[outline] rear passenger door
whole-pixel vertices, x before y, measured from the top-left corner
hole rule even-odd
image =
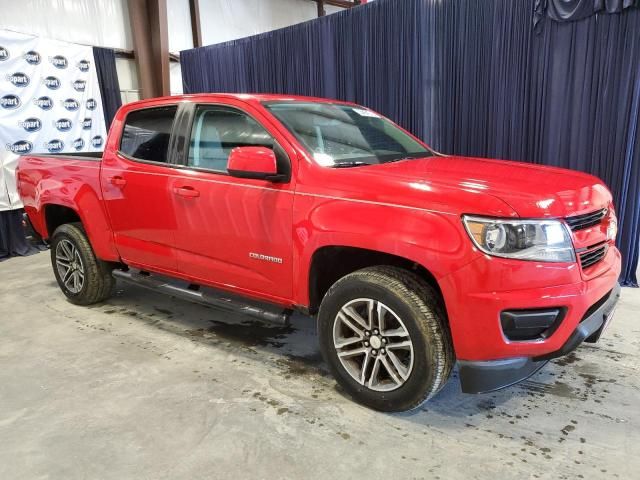
[[[170,177],[176,173],[171,151],[173,127],[178,109],[175,104],[130,111],[125,119],[120,144],[106,149],[102,164],[101,183],[106,208],[112,228],[117,249],[125,262],[135,267],[170,273],[178,270],[174,247],[177,224],[174,208],[173,195],[170,190]]]
[[[234,178],[227,173],[227,160],[232,149],[239,146],[265,146],[275,150],[279,173],[285,173],[291,178],[290,158],[295,155],[284,139],[267,126],[256,111],[249,113],[248,106],[239,105],[193,105],[191,128],[186,129],[185,137],[190,139],[183,160],[182,175],[174,179],[173,188],[178,228],[176,243],[179,271],[200,283],[209,284],[273,301],[292,298],[292,228],[293,182],[273,183],[265,180]]]

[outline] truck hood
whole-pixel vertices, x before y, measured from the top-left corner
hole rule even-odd
[[[515,216],[532,218],[565,217],[584,213],[611,206],[611,194],[602,181],[591,175],[571,170],[518,162],[455,156],[436,156],[427,158],[349,169],[366,177],[369,182],[379,188],[385,183],[396,193],[395,200],[414,205],[410,197],[418,197],[435,208],[456,213],[470,213],[503,216]],[[429,207],[423,203],[415,206]],[[415,195],[418,190],[424,195]]]

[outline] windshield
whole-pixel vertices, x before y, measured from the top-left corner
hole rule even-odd
[[[311,154],[317,163],[324,166],[342,167],[384,163],[407,159],[431,156],[432,152],[380,115],[370,110],[360,107],[338,104],[292,101],[287,102],[264,102],[264,106],[283,123]]]

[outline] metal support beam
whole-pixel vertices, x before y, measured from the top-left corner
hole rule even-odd
[[[167,8],[166,0],[147,0],[149,7],[151,34],[151,42],[154,62],[158,62],[154,70],[159,95],[165,96],[170,94],[169,50],[168,31]]]
[[[328,5],[335,6],[343,8],[351,8],[360,4],[361,3],[355,0],[351,1],[347,0],[324,0],[324,3]]]
[[[117,47],[114,51],[116,57],[119,58],[135,59],[135,55],[133,50],[121,49],[117,49]]]
[[[139,73],[142,99],[158,96],[169,95],[170,91],[169,67],[168,30],[167,19],[166,0],[128,0],[129,15],[134,44],[134,51]]]
[[[362,3],[367,3],[360,0],[311,0],[316,2],[318,6],[318,17],[325,15],[324,5],[327,5],[339,7],[347,9],[356,6],[360,5]]]
[[[193,40],[193,44],[194,48],[200,47],[203,45],[202,38],[201,24],[200,19],[200,15],[199,0],[189,0],[190,13],[191,19],[191,24]]]

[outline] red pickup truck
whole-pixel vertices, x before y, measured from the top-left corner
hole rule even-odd
[[[463,392],[484,392],[507,386],[530,376],[552,358],[569,353],[584,341],[596,342],[612,316],[619,294],[620,252],[615,248],[616,220],[610,192],[600,180],[584,173],[523,163],[443,155],[377,113],[354,104],[315,98],[268,95],[205,94],[151,99],[122,106],[112,124],[103,155],[26,155],[19,160],[19,191],[34,229],[51,243],[52,268],[62,291],[74,303],[84,305],[108,299],[117,278],[206,304],[235,308],[269,321],[284,322],[295,309],[317,317],[321,351],[337,381],[359,402],[383,411],[409,410],[436,394],[446,382],[457,360]]]

